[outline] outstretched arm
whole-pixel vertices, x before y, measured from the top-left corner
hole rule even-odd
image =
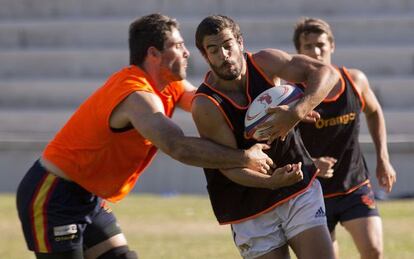
[[[364,111],[368,128],[376,150],[377,160],[376,175],[380,186],[384,188],[388,192],[390,192],[396,180],[396,173],[389,160],[389,155],[387,145],[387,138],[385,121],[382,109],[375,95],[371,89],[367,78],[362,71],[355,69],[350,69],[349,71],[352,78],[365,103],[365,107]]]
[[[259,145],[247,150],[240,150],[234,149],[217,144],[207,140],[194,137],[186,137],[180,127],[174,123],[171,119],[164,115],[162,101],[154,94],[140,91],[130,94],[115,110],[111,120],[123,124],[130,122],[139,133],[168,155],[175,159],[187,164],[207,168],[221,168],[248,167],[257,170],[267,170],[272,162],[262,150],[266,145]]]

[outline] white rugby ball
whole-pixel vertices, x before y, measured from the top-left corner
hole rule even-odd
[[[263,92],[254,99],[250,105],[246,113],[245,118],[245,132],[247,138],[253,138],[257,140],[262,140],[261,135],[265,133],[266,129],[261,130],[257,130],[257,127],[268,120],[270,116],[266,111],[269,107],[273,107],[281,105],[287,105],[291,106],[295,104],[303,95],[303,91],[299,87],[292,85],[285,84],[287,85],[281,85],[270,88]]]

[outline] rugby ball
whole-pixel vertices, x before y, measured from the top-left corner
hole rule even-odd
[[[281,105],[286,105],[293,106],[303,95],[303,91],[299,87],[292,85],[284,84],[286,85],[279,85],[268,89],[260,94],[253,100],[248,109],[245,115],[245,134],[247,138],[252,138],[258,140],[263,140],[262,134],[266,134],[266,129],[257,130],[258,126],[267,121],[271,117],[266,111],[269,107],[273,107]]]

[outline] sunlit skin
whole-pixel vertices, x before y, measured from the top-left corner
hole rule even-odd
[[[298,51],[299,54],[303,54],[318,60],[326,64],[331,65],[331,56],[334,52],[335,48],[335,44],[329,40],[328,34],[324,33],[310,33],[304,34],[304,33],[300,35],[300,47]],[[340,91],[341,87],[341,83],[340,80],[328,95],[327,99],[337,95],[338,91]]]
[[[331,63],[331,56],[334,52],[335,48],[335,44],[329,40],[329,36],[325,33],[319,34],[321,33],[312,33],[304,34],[304,33],[300,35],[300,47],[297,53],[303,54],[316,59],[330,65]]]
[[[243,44],[242,39],[236,39],[230,29],[226,29],[215,35],[210,35],[205,37],[203,41],[203,45],[205,50],[205,59],[209,64],[213,72],[219,79],[227,81],[241,79],[242,75],[246,70],[245,65],[243,61]],[[232,84],[234,85],[234,81]]]
[[[167,81],[177,81],[182,80],[186,78],[186,72],[188,61],[190,54],[184,43],[184,41],[179,31],[175,28],[173,28],[170,35],[167,39],[164,44],[164,49],[160,53],[161,57],[160,66],[160,78],[164,78]]]

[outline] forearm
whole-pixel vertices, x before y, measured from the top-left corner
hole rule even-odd
[[[295,105],[294,110],[300,119],[302,119],[311,111],[324,100],[324,99],[332,89],[339,79],[339,75],[337,71],[331,66],[326,65],[315,71],[309,74],[306,83],[307,86],[305,90],[303,98]]]
[[[387,145],[387,137],[386,130],[385,121],[383,117],[382,110],[378,110],[366,115],[366,119],[368,128],[376,150],[377,162],[388,161],[389,157]]]
[[[245,150],[236,149],[217,144],[209,140],[193,137],[182,137],[174,143],[170,145],[169,152],[164,150],[169,155],[180,162],[191,165],[206,168],[228,168],[243,167],[247,165],[247,158]]]
[[[270,175],[263,174],[246,168],[233,168],[229,169],[221,169],[220,171],[228,178],[232,181],[238,184],[249,187],[258,188],[263,188],[272,189],[271,186]]]

